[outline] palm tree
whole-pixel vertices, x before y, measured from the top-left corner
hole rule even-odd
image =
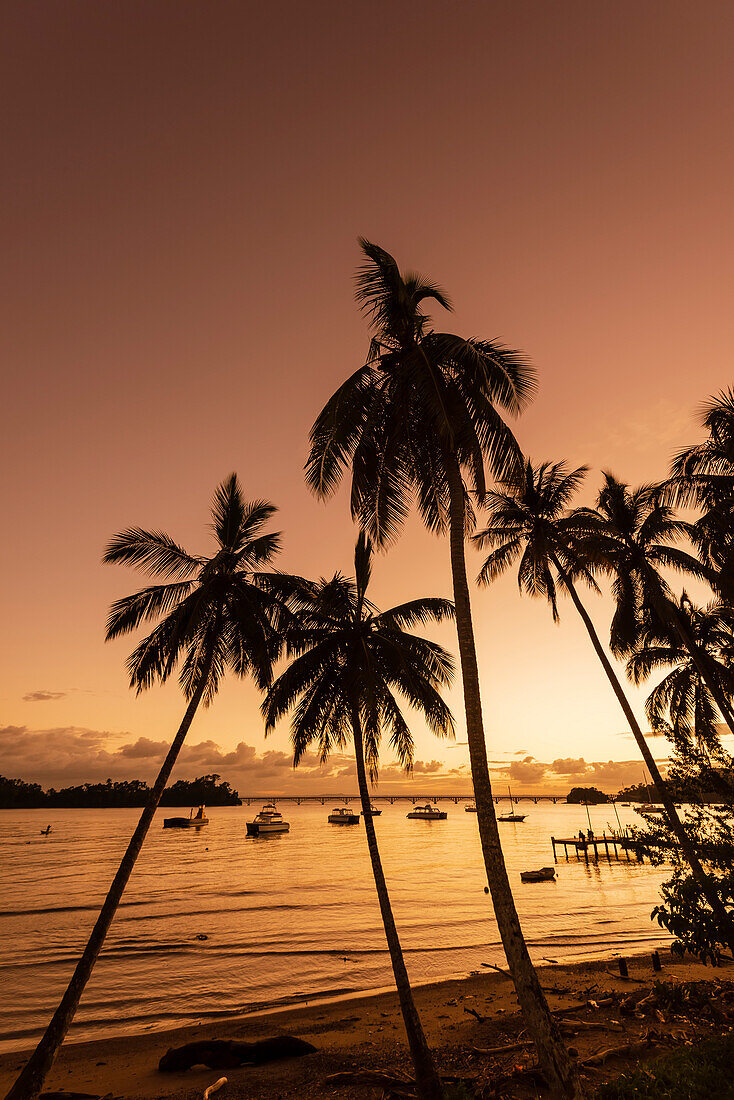
[[[731,787],[715,765],[726,766],[718,729],[720,715],[714,699],[689,653],[676,635],[652,620],[641,634],[627,666],[628,673],[635,684],[641,684],[654,672],[663,669],[670,670],[655,687],[646,701],[646,712],[652,728],[668,734],[680,755],[690,758],[695,755],[706,778],[713,788],[728,796]],[[696,644],[706,655],[711,673],[717,677],[721,691],[728,695],[734,694],[734,671],[731,666],[731,656],[734,651],[734,614],[729,607],[714,601],[705,608],[695,606],[684,591],[678,605],[678,613]]]
[[[412,625],[454,617],[451,602],[437,598],[418,599],[381,612],[366,598],[371,571],[372,545],[362,531],[355,550],[355,581],[336,574],[332,579],[313,582],[294,580],[290,598],[294,619],[285,636],[292,662],[271,687],[263,704],[267,734],[288,711],[293,711],[291,731],[295,767],[312,744],[316,743],[322,763],[334,748],[343,748],[351,736],[354,746],[358,781],[367,841],[383,923],[420,1097],[439,1100],[444,1094],[413,998],[380,859],[370,801],[367,772],[374,781],[378,774],[380,741],[383,729],[389,731],[391,747],[401,765],[409,772],[413,763],[413,740],[395,694],[400,693],[414,709],[421,712],[436,735],[453,735],[453,719],[438,690],[450,682],[454,661],[440,646],[408,632]]]
[[[665,487],[673,502],[701,507],[702,514],[691,526],[690,534],[704,561],[713,571],[712,584],[730,597],[734,588],[734,540],[732,536],[734,515],[734,392],[731,388],[720,393],[702,407],[702,423],[708,434],[704,441],[680,452],[672,462],[672,477]]]
[[[166,534],[132,527],[115,536],[108,546],[103,560],[142,568],[150,576],[164,578],[164,583],[147,587],[114,603],[107,622],[107,641],[128,633],[145,623],[160,620],[153,631],[138,645],[127,662],[131,685],[138,693],[158,682],[163,683],[180,666],[179,681],[189,703],[73,975],[46,1032],[8,1094],[6,1100],[30,1100],[38,1094],[74,1016],[150,826],[162,794],[199,705],[211,704],[227,667],[239,676],[252,675],[260,688],[265,689],[272,680],[272,665],[280,649],[279,632],[284,622],[283,607],[270,590],[261,568],[270,564],[279,548],[280,536],[265,529],[276,509],[265,501],[246,502],[234,473],[216,491],[212,508],[212,528],[216,541],[215,552],[209,557],[192,556]]]
[[[519,447],[497,408],[516,416],[535,392],[535,373],[523,356],[498,344],[433,330],[422,306],[429,301],[448,311],[452,306],[443,290],[414,273],[401,274],[395,260],[384,249],[361,239],[365,262],[357,274],[356,294],[373,330],[366,362],[347,379],[326,404],[312,428],[306,474],[311,489],[323,498],[334,493],[347,467],[351,466],[351,511],[379,547],[395,540],[414,500],[428,530],[449,535],[453,588],[469,750],[480,840],[499,931],[525,1019],[544,1074],[556,1096],[580,1096],[579,1081],[530,960],[511,891],[498,832],[487,758],[477,660],[465,559],[465,539],[474,519],[464,476],[481,502],[485,491],[485,460],[494,476],[506,474],[519,459]]]
[[[557,588],[568,593],[585,626],[593,647],[625,716],[649,771],[674,833],[699,887],[712,909],[723,932],[734,949],[734,926],[713,883],[702,867],[695,849],[679,817],[674,803],[624,691],[573,582],[580,577],[596,589],[596,585],[582,554],[578,552],[579,541],[583,544],[588,525],[581,509],[569,515],[567,509],[588,470],[585,466],[569,471],[564,463],[546,463],[535,468],[528,459],[522,472],[504,480],[501,491],[488,492],[486,500],[490,523],[474,537],[479,545],[493,547],[480,572],[480,583],[487,584],[503,573],[519,558],[518,581],[521,591],[546,598],[551,605],[554,621],[558,621]]]
[[[706,653],[695,641],[669,587],[661,575],[661,568],[686,573],[705,581],[712,579],[710,568],[690,553],[670,543],[691,535],[691,525],[678,520],[670,506],[665,503],[659,486],[645,486],[633,490],[606,472],[596,509],[579,509],[575,514],[577,523],[585,528],[582,541],[585,559],[612,578],[616,608],[611,627],[610,644],[615,656],[628,657],[634,649],[639,636],[653,616],[664,628],[676,635],[689,654],[730,730],[734,735],[734,714],[729,697],[718,679]]]

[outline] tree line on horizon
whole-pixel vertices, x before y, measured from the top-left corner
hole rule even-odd
[[[151,787],[143,780],[124,780],[77,784],[58,789],[52,787],[45,790],[40,784],[0,776],[0,809],[69,808],[116,808],[144,806],[150,797]],[[215,772],[192,780],[178,780],[162,792],[159,806],[191,806],[204,804],[210,806],[238,806],[242,804],[238,791],[234,789]]]
[[[481,849],[497,925],[529,1036],[552,1097],[576,1098],[586,1094],[577,1064],[566,1047],[529,955],[506,870],[495,813],[485,738],[466,549],[468,540],[487,553],[477,583],[485,586],[514,566],[520,591],[544,599],[558,622],[560,596],[567,597],[579,617],[641,753],[665,816],[656,829],[676,869],[657,916],[689,948],[703,955],[734,947],[734,861],[715,811],[700,805],[695,822],[683,821],[637,719],[614,661],[622,661],[635,684],[663,672],[645,707],[652,732],[669,738],[679,776],[714,787],[723,805],[733,805],[732,762],[721,741],[720,721],[734,734],[733,608],[734,392],[722,392],[704,410],[704,441],[681,452],[660,484],[631,487],[605,471],[594,507],[573,506],[588,470],[559,461],[537,463],[522,453],[507,420],[520,415],[536,393],[537,373],[523,354],[490,340],[470,339],[434,328],[427,306],[450,312],[451,302],[442,288],[413,272],[401,272],[392,255],[361,239],[362,263],[356,276],[356,297],[371,330],[367,356],[325,404],[311,431],[305,479],[316,496],[326,500],[349,475],[351,516],[359,527],[352,574],[314,580],[282,574],[274,566],[281,538],[269,528],[276,508],[264,500],[246,501],[236,474],[218,486],[212,508],[213,554],[193,556],[163,532],[130,527],[111,539],[104,560],[140,568],[158,581],[114,603],[108,621],[108,640],[154,625],[127,659],[131,685],[138,693],[178,673],[187,708],[72,978],[45,1034],[8,1095],[8,1100],[29,1100],[38,1094],[81,998],[195,712],[212,703],[225,671],[251,678],[262,692],[266,733],[289,715],[295,765],[312,746],[322,759],[353,744],[368,849],[420,1100],[443,1100],[444,1087],[412,994],[381,861],[370,805],[370,781],[377,780],[382,737],[407,771],[413,762],[413,740],[403,705],[422,715],[436,736],[453,736],[454,718],[441,696],[456,672],[452,655],[417,632],[426,624],[452,619],[456,625],[466,728]],[[381,611],[368,596],[375,551],[389,551],[414,507],[429,531],[447,539],[454,600],[428,596]],[[607,582],[615,607],[606,644],[588,612],[586,594],[597,595]],[[678,576],[708,590],[708,603],[699,605],[673,585]],[[687,927],[678,912],[685,905],[693,915]]]

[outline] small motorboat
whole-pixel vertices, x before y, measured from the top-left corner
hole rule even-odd
[[[183,828],[200,827],[204,825],[208,825],[209,821],[205,814],[205,807],[200,805],[195,815],[192,807],[189,817],[179,817],[165,818],[163,824],[163,828]]]
[[[263,805],[261,809],[252,821],[246,823],[247,836],[260,836],[288,832],[290,827],[289,823],[283,820],[281,813],[277,810],[274,803],[270,802]]]
[[[476,805],[472,803],[471,804],[467,804],[464,808],[466,813],[467,812],[472,813],[476,813]]]
[[[555,881],[555,867],[545,867],[537,870],[532,870],[520,872],[521,881],[526,882],[534,882]]]
[[[344,825],[355,825],[360,823],[360,816],[345,806],[334,808],[328,816],[328,822],[333,824]]]
[[[436,807],[429,804],[415,806],[406,816],[409,819],[432,821],[435,820],[446,820],[448,815],[447,812],[440,810]]]
[[[635,807],[636,812],[643,814],[645,813],[657,815],[664,815],[666,811],[663,805],[647,804],[644,803]]]
[[[370,812],[372,817],[379,816],[381,815],[382,811],[381,809],[377,808],[372,804],[370,804]],[[361,811],[362,815],[364,815],[364,811]]]

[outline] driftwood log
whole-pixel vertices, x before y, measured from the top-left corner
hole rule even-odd
[[[291,1035],[282,1035],[254,1042],[245,1042],[234,1040],[205,1040],[188,1043],[180,1047],[170,1049],[160,1060],[158,1068],[160,1072],[181,1072],[200,1064],[213,1069],[224,1069],[247,1065],[259,1065],[278,1060],[303,1056],[315,1052],[316,1048],[309,1043]]]

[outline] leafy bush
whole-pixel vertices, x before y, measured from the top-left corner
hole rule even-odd
[[[721,1038],[708,1040],[690,1047],[686,1047],[648,1064],[629,1075],[624,1074],[615,1081],[602,1085],[596,1093],[597,1100],[715,1100],[734,1100],[734,1082],[731,1077],[734,1063],[734,1033]]]

